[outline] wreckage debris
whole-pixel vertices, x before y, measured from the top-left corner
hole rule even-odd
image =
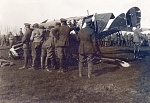
[[[10,61],[4,59],[0,59],[0,67],[2,68],[3,67],[10,66],[14,65],[14,63]]]

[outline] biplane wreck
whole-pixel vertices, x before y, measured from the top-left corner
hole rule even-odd
[[[118,17],[117,15],[116,19],[113,13],[105,13],[97,14],[97,13],[92,15],[84,16],[75,17],[65,18],[69,21],[75,20],[80,28],[82,28],[86,19],[91,19],[93,21],[93,25],[96,32],[97,33],[96,38],[99,39],[103,38],[114,33],[121,31],[132,31],[132,28],[137,26],[138,25],[142,25],[140,24],[141,18],[141,12],[139,8],[137,7],[132,7],[126,12],[128,13],[121,13]],[[9,52],[9,55],[13,58],[17,58],[21,56],[22,48],[22,43],[20,43],[13,46],[12,47]],[[48,20],[46,20],[41,23],[46,29],[49,26],[53,26],[57,23],[55,22],[60,22],[60,20],[56,20],[48,22]],[[107,29],[106,27],[110,19],[114,19],[110,26]]]
[[[102,38],[106,36],[114,33],[120,31],[132,31],[132,28],[137,26],[138,25],[142,25],[140,24],[141,18],[141,12],[139,8],[138,7],[134,7],[130,8],[127,12],[128,13],[122,13],[115,18],[114,14],[112,13],[104,13],[96,14],[98,13],[91,15],[85,16],[73,17],[67,18],[66,17],[67,21],[76,20],[77,22],[81,22],[79,23],[81,28],[82,28],[82,27],[84,23],[85,19],[92,19],[94,24],[95,31],[96,31],[98,35],[97,36],[98,39]],[[56,22],[60,22],[60,20],[56,20],[52,21],[43,23],[40,23],[46,27],[54,25],[52,26],[54,26]],[[106,27],[108,23],[111,19],[114,19],[110,26],[107,29]]]

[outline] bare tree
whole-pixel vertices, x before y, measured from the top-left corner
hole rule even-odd
[[[4,27],[4,31],[7,35],[11,30],[12,28],[10,26],[7,25]]]
[[[18,35],[18,28],[17,27],[13,27],[12,32],[16,35]]]

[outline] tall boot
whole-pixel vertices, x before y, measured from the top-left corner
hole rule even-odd
[[[88,78],[91,78],[93,70],[93,64],[94,63],[90,62],[88,64]]]
[[[24,63],[23,67],[18,68],[20,69],[27,69],[28,67],[28,57],[24,57]]]
[[[24,63],[26,64],[24,64],[27,69],[28,65],[28,57],[25,57],[24,61],[25,59]]]
[[[65,60],[61,59],[59,61],[60,65],[59,63],[59,68],[58,72],[61,73],[65,72],[63,71],[64,67],[63,65],[64,61]]]
[[[28,68],[31,68],[32,64],[32,57],[28,57]]]
[[[53,59],[51,59],[51,67],[52,69],[56,69],[55,64],[55,60]]]
[[[46,64],[45,62],[46,68],[47,73],[48,72],[52,72],[51,68],[50,70],[51,66],[50,68],[51,62],[51,60],[48,60],[50,59],[46,57]]]
[[[43,69],[44,71],[45,67],[45,57],[41,57],[41,69]]]
[[[134,51],[134,59],[136,59],[137,55],[137,53],[135,49]]]
[[[83,73],[82,74],[83,68],[83,63],[79,62],[79,77],[82,77]]]
[[[51,68],[49,66],[50,63],[51,65],[51,60],[50,62],[48,57],[46,57],[45,65],[46,69],[47,69]]]
[[[32,64],[31,68],[28,69],[32,69],[35,70],[36,62],[36,58],[32,58]]]
[[[68,60],[69,62],[68,58],[67,58],[63,60],[63,65],[64,63],[63,67],[67,73],[68,71]]]

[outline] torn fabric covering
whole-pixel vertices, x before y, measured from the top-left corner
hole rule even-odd
[[[97,32],[98,33],[102,32],[105,28],[106,27],[108,22],[110,19],[114,19],[116,17],[112,14],[114,13],[104,13],[102,14],[95,14],[95,19],[94,23],[95,25],[95,29]]]
[[[126,32],[127,28],[127,22],[126,18],[125,13],[122,13],[118,16],[117,16],[111,24],[109,28],[107,29],[114,29],[114,28],[118,30],[125,30]]]

